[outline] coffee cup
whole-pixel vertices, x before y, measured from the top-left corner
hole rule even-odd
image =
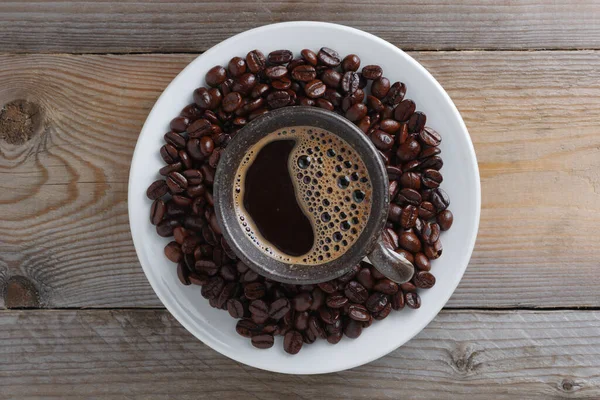
[[[222,154],[215,176],[213,192],[217,221],[229,246],[242,261],[259,274],[276,281],[295,284],[310,284],[324,282],[341,276],[365,258],[383,275],[400,284],[412,279],[415,267],[400,254],[395,252],[382,237],[389,209],[389,182],[384,164],[378,152],[366,135],[351,122],[342,116],[320,108],[296,106],[272,111],[248,123],[232,139]]]

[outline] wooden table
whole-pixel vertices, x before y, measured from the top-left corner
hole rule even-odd
[[[495,398],[600,398],[600,14],[600,5],[592,1],[565,0],[541,6],[532,1],[450,1],[421,3],[356,1],[252,2],[165,2],[135,3],[124,0],[95,2],[0,2],[0,106],[31,124],[31,130],[0,132],[0,398],[94,398],[255,399]],[[481,224],[475,252],[463,280],[443,312],[416,338],[384,358],[354,370],[322,376],[287,376],[264,372],[231,361],[198,342],[166,312],[148,284],[136,257],[129,232],[126,203],[129,163],[141,126],[158,95],[176,74],[198,54],[231,35],[256,26],[280,21],[312,19],[336,22],[370,31],[408,51],[442,83],[460,110],[471,133],[479,161],[483,200]],[[16,100],[27,100],[31,106],[14,107]]]

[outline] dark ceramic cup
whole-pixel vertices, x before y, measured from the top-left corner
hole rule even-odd
[[[237,133],[222,154],[215,176],[213,191],[217,220],[225,238],[238,257],[252,269],[261,275],[280,282],[296,284],[311,284],[327,281],[339,277],[356,265],[365,257],[384,275],[395,282],[404,283],[411,279],[414,272],[414,266],[402,256],[387,246],[382,238],[382,231],[386,222],[389,206],[389,183],[385,167],[376,149],[366,135],[351,122],[335,113],[314,107],[293,106],[272,111],[251,122]],[[337,258],[319,265],[288,264],[273,258],[264,253],[250,241],[237,220],[234,199],[234,181],[237,169],[246,155],[246,151],[266,135],[281,128],[294,126],[310,126],[327,130],[338,136],[352,146],[362,159],[369,173],[372,189],[372,206],[369,219],[358,239],[344,254]]]

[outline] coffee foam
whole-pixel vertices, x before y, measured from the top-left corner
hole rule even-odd
[[[268,134],[248,150],[236,173],[234,192],[235,209],[238,221],[250,240],[267,255],[284,263],[307,265],[319,265],[337,259],[353,246],[365,227],[370,215],[372,203],[372,188],[367,169],[362,159],[347,142],[331,132],[319,128],[304,126],[296,126],[281,129]],[[295,188],[295,194],[299,205],[311,222],[315,239],[313,246],[308,253],[295,257],[281,252],[261,235],[243,205],[245,180],[245,174],[261,149],[269,143],[277,140],[295,140],[296,144],[290,154],[288,162],[288,171]]]

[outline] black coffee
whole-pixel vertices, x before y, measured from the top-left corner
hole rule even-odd
[[[371,184],[364,162],[349,144],[331,132],[311,127],[290,127],[270,133],[252,147],[238,169],[234,194],[239,221],[254,244],[270,256],[288,263],[316,265],[336,259],[355,243],[367,222],[371,209]]]

